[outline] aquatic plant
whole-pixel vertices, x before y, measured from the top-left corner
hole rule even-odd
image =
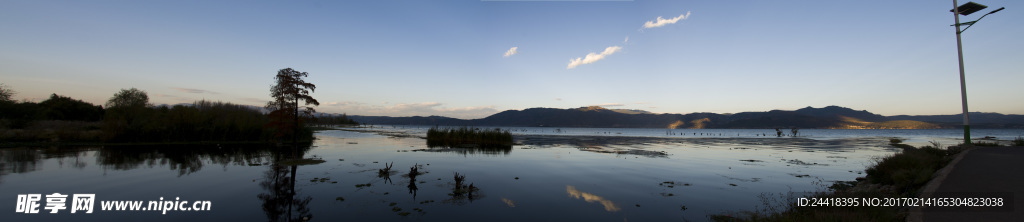
[[[498,128],[490,129],[471,128],[467,127],[455,128],[442,128],[435,126],[427,130],[427,143],[429,147],[441,146],[446,147],[474,146],[477,147],[496,147],[511,146],[513,141],[511,133],[507,130],[502,130]]]
[[[410,178],[414,178],[418,175],[420,174],[416,165],[412,166],[408,175]]]
[[[889,140],[891,145],[892,144],[900,144],[904,141],[902,139],[896,138],[891,138]]]
[[[456,188],[461,187],[463,180],[464,182],[465,176],[466,175],[460,175],[458,174],[460,173],[456,172],[454,174],[454,179]]]
[[[1011,141],[1013,146],[1024,146],[1024,137],[1018,136],[1017,138]]]
[[[390,165],[387,163],[385,163],[385,168],[381,169],[378,170],[378,177],[389,177],[390,175],[391,168],[393,167],[393,161]]]
[[[279,161],[278,164],[287,166],[296,165],[311,165],[318,164],[326,162],[325,160],[314,158],[306,158],[304,159],[291,159]]]

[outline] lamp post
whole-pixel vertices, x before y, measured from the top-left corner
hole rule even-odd
[[[971,145],[968,106],[966,92],[966,87],[961,38],[961,34],[987,15],[992,14],[1005,9],[1004,7],[994,10],[973,21],[962,23],[959,22],[959,15],[968,15],[986,8],[987,6],[972,2],[965,3],[964,5],[958,5],[957,1],[953,0],[954,8],[951,12],[954,12],[955,21],[954,25],[956,29],[956,35],[958,54],[960,81],[962,102],[962,106],[964,121],[963,130],[964,128],[964,144]],[[962,30],[960,28],[961,25],[967,25],[967,27]]]

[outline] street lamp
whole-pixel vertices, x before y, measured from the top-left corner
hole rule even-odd
[[[964,131],[964,144],[971,145],[968,108],[964,70],[964,66],[961,39],[961,34],[987,15],[995,13],[1005,9],[1004,7],[994,10],[973,21],[962,23],[959,22],[959,16],[964,15],[965,16],[984,9],[988,7],[987,6],[972,2],[969,2],[959,6],[956,0],[952,0],[955,8],[950,12],[954,12],[955,24],[956,34],[959,64],[960,80],[964,123],[963,127]],[[960,28],[961,25],[967,25],[967,27],[962,30]]]

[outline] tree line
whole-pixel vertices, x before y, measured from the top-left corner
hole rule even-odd
[[[267,112],[255,107],[229,103],[201,100],[185,105],[152,105],[146,92],[135,88],[123,89],[116,93],[102,106],[54,94],[48,99],[38,103],[27,101],[18,102],[13,100],[14,91],[0,83],[0,140],[29,140],[115,142],[189,142],[212,141],[307,141],[313,138],[309,125],[322,125],[357,124],[346,116],[314,116],[315,110],[307,105],[320,105],[308,94],[316,87],[309,83],[305,83],[301,78],[309,74],[288,69],[278,71],[277,84],[271,87],[271,95],[275,98],[266,105]],[[308,107],[299,107],[299,100],[303,100]]]

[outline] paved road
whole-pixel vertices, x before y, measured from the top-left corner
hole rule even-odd
[[[975,197],[982,195],[1001,195],[1013,199],[1010,207],[997,208],[973,207],[940,210],[926,207],[922,210],[923,220],[927,222],[934,221],[1024,221],[1024,147],[984,147],[968,151],[960,160],[956,161],[942,180],[937,185],[934,196],[939,197],[957,195],[949,192],[980,192],[985,194],[959,194],[960,196]]]

